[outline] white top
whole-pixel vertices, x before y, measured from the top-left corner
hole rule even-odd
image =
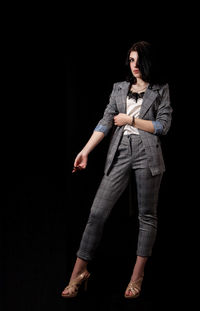
[[[137,101],[133,98],[129,98],[127,95],[126,104],[126,114],[130,116],[135,116],[133,117],[138,118],[139,116],[140,111],[143,100],[143,98],[138,98]],[[126,124],[124,128],[124,135],[136,134],[139,135],[139,133],[138,129],[130,125]]]

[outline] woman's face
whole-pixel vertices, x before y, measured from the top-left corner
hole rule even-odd
[[[141,78],[141,74],[139,69],[137,65],[138,57],[138,53],[136,51],[132,51],[129,56],[130,68],[132,73],[135,78]]]

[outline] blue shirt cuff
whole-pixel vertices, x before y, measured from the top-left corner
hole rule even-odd
[[[95,131],[103,132],[105,136],[108,134],[109,130],[107,127],[99,124],[99,125],[96,126],[94,130]]]
[[[161,135],[163,130],[163,125],[158,121],[152,121],[154,128],[154,134],[157,135]]]

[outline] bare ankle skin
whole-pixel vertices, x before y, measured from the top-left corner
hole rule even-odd
[[[87,266],[88,262],[82,259],[77,257],[73,270],[71,276],[70,280],[74,279],[75,278],[87,269]]]
[[[146,263],[148,259],[148,257],[145,257],[137,256],[136,262],[135,264],[131,278],[131,281],[134,281],[138,279],[139,278],[144,276],[144,270]]]

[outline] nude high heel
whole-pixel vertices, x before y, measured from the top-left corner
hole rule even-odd
[[[137,298],[140,295],[141,289],[143,278],[144,277],[140,277],[140,278],[134,281],[130,281],[125,292],[125,293],[124,297],[129,299],[133,298]],[[127,295],[126,294],[127,290],[130,294],[131,291],[131,294]]]
[[[78,292],[80,286],[84,283],[84,288],[85,292],[87,290],[87,286],[88,280],[90,276],[90,273],[87,271],[85,271],[79,275],[78,276],[78,277],[70,281],[68,285],[63,291],[61,295],[65,298],[72,298],[77,296]],[[64,294],[65,290],[68,290],[68,293]]]

